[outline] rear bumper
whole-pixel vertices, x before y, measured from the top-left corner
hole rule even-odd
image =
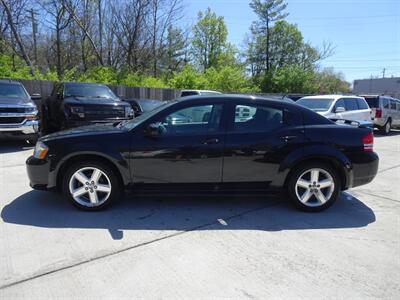
[[[364,185],[370,183],[376,176],[378,171],[379,163],[379,159],[378,155],[374,152],[369,152],[359,155],[356,160],[352,164],[352,176],[349,188]]]
[[[38,133],[39,129],[39,121],[37,120],[28,120],[20,124],[0,124],[0,135],[1,133],[22,134],[27,135],[34,134]]]

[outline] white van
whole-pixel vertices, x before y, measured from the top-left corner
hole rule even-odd
[[[361,121],[372,122],[371,110],[364,98],[355,96],[333,95],[319,95],[317,96],[309,96],[301,98],[296,103],[312,110],[328,118],[338,119],[342,119],[354,121]]]
[[[388,135],[392,128],[400,128],[400,101],[389,96],[381,95],[366,95],[363,96],[369,105],[372,110],[372,115],[374,122],[374,126],[379,129],[380,129],[382,133]]]

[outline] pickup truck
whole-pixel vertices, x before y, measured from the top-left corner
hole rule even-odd
[[[25,137],[29,141],[34,143],[37,138],[40,124],[39,119],[39,113],[37,107],[33,101],[41,99],[39,94],[29,95],[24,87],[20,82],[9,80],[0,80],[0,136],[15,136],[17,135]]]

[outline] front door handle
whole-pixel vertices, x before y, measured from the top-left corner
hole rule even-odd
[[[204,145],[217,144],[219,143],[219,139],[217,138],[209,138],[211,139],[206,139],[205,142],[204,140],[202,144]]]
[[[288,135],[286,136],[282,136],[281,139],[285,141],[286,142],[287,142],[296,138],[298,137],[294,135],[292,136]]]

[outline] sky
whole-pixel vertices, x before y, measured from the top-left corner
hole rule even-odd
[[[333,67],[335,71],[342,72],[346,80],[352,83],[354,79],[364,79],[373,76],[383,77],[383,71],[386,77],[400,77],[400,0],[286,0],[289,16],[285,19],[289,22],[296,24],[303,35],[304,40],[316,47],[322,47],[324,42],[330,42],[335,48],[334,54],[321,63],[321,67]],[[230,42],[240,49],[244,47],[244,39],[252,22],[257,18],[249,6],[250,0],[183,0],[186,12],[183,21],[188,25],[195,24],[198,11],[207,9],[208,6],[218,15],[224,17],[229,33],[228,38]]]

